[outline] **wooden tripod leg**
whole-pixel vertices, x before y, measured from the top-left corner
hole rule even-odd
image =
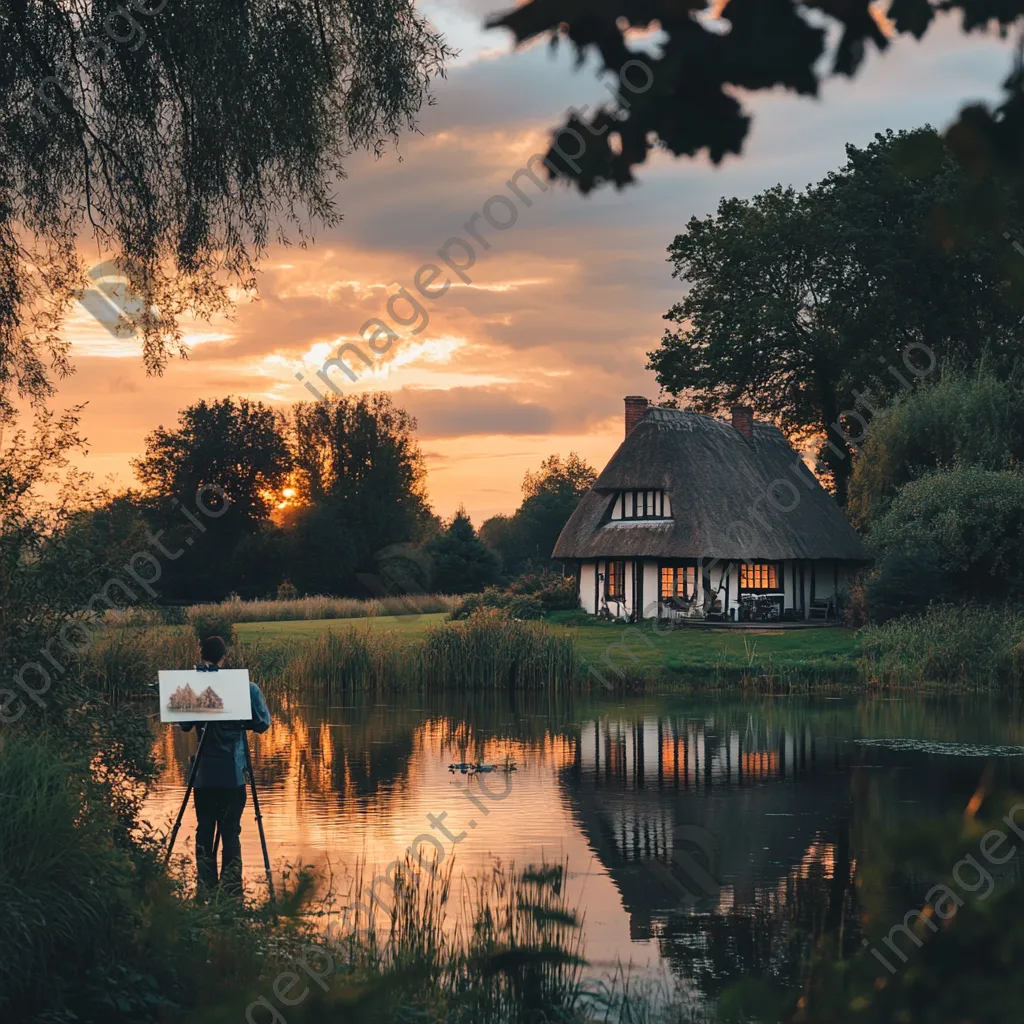
[[[255,816],[259,832],[271,906],[275,905],[275,893],[269,856],[258,797],[247,734],[243,733],[243,737],[247,771],[249,776]]]
[[[205,725],[200,736],[195,757],[188,778],[186,791],[169,839],[164,863],[165,867],[169,862],[173,848],[189,798],[192,792],[206,735]]]

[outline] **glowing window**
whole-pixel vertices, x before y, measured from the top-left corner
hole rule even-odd
[[[753,590],[778,590],[779,586],[778,565],[771,563],[742,564],[740,584],[742,589]]]

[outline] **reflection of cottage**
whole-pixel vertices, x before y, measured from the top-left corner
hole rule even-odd
[[[646,398],[626,397],[626,437],[562,531],[552,555],[576,566],[581,605],[587,612],[621,618],[808,619],[833,613],[835,597],[852,568],[867,561],[866,551],[838,508],[775,426],[755,421],[749,407],[734,408],[731,423],[686,411],[649,406]]]
[[[167,703],[168,710],[175,711],[220,711],[224,709],[223,699],[209,686],[200,694],[196,694],[189,684],[185,684],[173,692],[169,697]]]
[[[776,889],[817,841],[843,833],[849,793],[849,751],[840,744],[814,737],[810,729],[752,727],[746,719],[653,716],[634,721],[607,718],[582,722],[574,767],[562,775],[562,784],[574,818],[615,885],[630,919],[630,937],[648,940],[672,914],[713,913],[729,906],[751,906]]]

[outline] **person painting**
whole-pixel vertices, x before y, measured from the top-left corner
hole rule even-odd
[[[262,693],[256,684],[250,682],[251,720],[245,721],[202,723],[179,723],[185,733],[196,727],[206,731],[194,785],[194,805],[197,819],[196,840],[196,859],[199,892],[211,892],[218,887],[218,871],[214,840],[215,829],[219,834],[223,852],[219,881],[221,891],[240,896],[242,891],[242,872],[240,839],[241,817],[246,802],[244,728],[261,734],[269,729],[271,721]],[[197,671],[216,671],[223,667],[227,651],[226,643],[219,635],[201,641],[201,665],[196,666]]]

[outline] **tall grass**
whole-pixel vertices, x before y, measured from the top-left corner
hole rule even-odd
[[[417,653],[422,685],[434,689],[454,686],[463,689],[530,689],[554,687],[570,687],[575,681],[577,665],[574,640],[570,635],[553,632],[537,622],[510,619],[498,610],[482,609],[464,620],[427,629],[423,648]]]
[[[154,694],[158,671],[163,668],[195,666],[199,660],[199,644],[193,631],[184,627],[171,628],[135,628],[109,629],[95,636],[89,647],[78,656],[79,677],[91,692],[98,694],[115,706],[134,697]]]
[[[150,627],[169,624],[194,623],[198,618],[223,616],[235,623],[273,621],[340,619],[450,612],[458,602],[458,597],[441,594],[425,595],[402,595],[365,599],[317,596],[286,600],[238,600],[192,605],[185,609],[165,607],[138,607],[107,611],[105,621],[114,626]]]
[[[863,629],[862,673],[866,680],[887,685],[943,685],[976,689],[988,689],[1000,686],[1020,686],[1024,679],[1024,610],[1012,607],[969,605],[935,605],[919,616],[908,616]]]
[[[349,629],[324,633],[312,639],[287,644],[283,647],[284,657],[272,667],[268,662],[274,651],[271,647],[242,645],[240,651],[243,664],[258,665],[261,674],[273,689],[300,693],[304,698],[325,701],[357,692],[381,692],[417,688],[416,649],[402,643],[387,633],[363,629]]]
[[[287,1016],[298,1024],[325,1021],[377,1022],[420,1021],[444,1024],[596,1024],[600,1021],[636,1024],[695,1020],[669,992],[661,991],[657,1006],[618,976],[599,980],[585,974],[582,920],[565,895],[565,866],[544,864],[520,871],[497,864],[468,890],[463,907],[450,914],[452,865],[418,870],[409,856],[393,875],[394,888],[384,890],[390,902],[360,934],[330,924],[321,939],[319,965],[333,964],[323,989]],[[364,873],[356,869],[352,895],[366,891]]]

